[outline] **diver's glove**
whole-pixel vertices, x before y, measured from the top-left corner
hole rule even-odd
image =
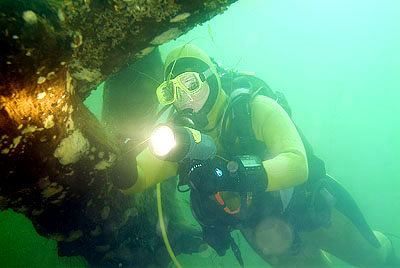
[[[214,194],[220,191],[249,192],[261,192],[265,191],[268,185],[268,177],[262,164],[261,159],[253,155],[243,155],[235,157],[230,161],[217,156],[207,161],[201,162],[193,162],[191,169],[189,171],[189,178],[192,183],[192,187],[201,192],[207,194]]]
[[[217,225],[212,227],[210,226],[202,226],[203,234],[203,240],[215,250],[219,256],[223,256],[225,255],[227,250],[229,249],[231,240],[230,231],[227,226],[225,226],[221,224],[222,225]]]

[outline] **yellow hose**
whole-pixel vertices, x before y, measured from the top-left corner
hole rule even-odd
[[[160,187],[160,183],[159,182],[156,186],[157,194],[157,200],[158,214],[160,226],[161,231],[164,242],[168,252],[172,260],[176,266],[176,267],[181,268],[183,268],[182,267],[176,258],[172,249],[169,242],[165,228],[165,225],[162,212],[161,193]]]

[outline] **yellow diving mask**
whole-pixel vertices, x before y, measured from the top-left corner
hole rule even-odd
[[[169,79],[165,81],[158,87],[156,92],[159,103],[163,105],[168,105],[174,103],[177,99],[178,93],[179,95],[178,89],[188,94],[193,94],[199,91],[203,87],[203,82],[207,80],[210,76],[214,74],[210,68],[205,71],[205,72],[201,73],[193,72],[185,72],[177,76],[173,79]]]

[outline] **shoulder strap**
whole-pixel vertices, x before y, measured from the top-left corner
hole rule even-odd
[[[221,135],[221,142],[227,152],[235,154],[254,153],[252,152],[258,143],[255,137],[252,126],[251,117],[251,109],[250,104],[254,97],[258,95],[263,95],[275,100],[289,115],[291,118],[291,110],[287,101],[283,93],[276,91],[274,92],[265,81],[253,75],[239,73],[235,72],[236,73],[228,73],[230,77],[225,76],[225,86],[229,85],[229,94],[228,107],[223,120]],[[238,138],[240,146],[234,146],[236,145]],[[227,125],[229,122],[229,131]]]
[[[232,83],[234,87],[242,87],[251,88],[252,94],[254,98],[257,95],[261,95],[266,96],[276,101],[289,115],[291,118],[291,109],[285,96],[282,92],[278,91],[273,91],[265,81],[253,75],[241,74],[234,79]]]
[[[223,120],[221,134],[221,142],[227,152],[234,155],[237,154],[245,154],[250,153],[249,149],[251,148],[256,139],[252,126],[250,102],[254,96],[252,90],[249,88],[236,88],[231,94],[228,101],[228,107],[225,113]],[[238,139],[239,141],[239,147],[235,145]],[[229,124],[229,130],[228,127],[228,122]]]
[[[253,75],[235,73],[235,78],[232,74],[232,80],[230,81],[231,89],[227,110],[224,117],[221,133],[221,144],[228,153],[239,155],[238,154],[255,153],[249,152],[249,148],[253,149],[259,147],[252,128],[250,103],[253,98],[258,95],[263,95],[275,100],[288,114],[291,118],[292,114],[291,109],[285,96],[282,92],[272,90],[263,80]],[[309,181],[311,182],[315,178],[319,178],[325,175],[326,171],[324,162],[314,154],[312,147],[305,137],[300,129],[296,126],[304,145],[307,156],[309,168]],[[240,146],[235,146],[238,139]],[[226,128],[229,121],[229,130]],[[263,148],[259,148],[261,153]]]

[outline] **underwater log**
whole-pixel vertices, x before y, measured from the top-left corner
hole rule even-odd
[[[60,256],[83,256],[93,265],[110,267],[122,264],[148,266],[164,264],[169,261],[144,256],[153,256],[156,251],[163,250],[161,239],[152,228],[141,228],[150,215],[156,215],[154,197],[151,189],[132,200],[122,194],[112,183],[108,174],[120,153],[120,143],[81,103],[100,83],[123,67],[150,53],[154,47],[178,37],[198,24],[206,21],[225,10],[234,0],[179,1],[175,0],[37,0],[33,1],[17,0],[2,0],[0,6],[0,117],[0,210],[11,209],[24,215],[31,220],[39,234],[58,241]],[[187,253],[194,252],[201,241],[196,240],[197,234],[190,229],[170,228],[180,231],[180,235],[171,233],[173,243]],[[164,186],[167,193],[174,193],[175,188]],[[132,232],[141,233],[141,239],[131,237]],[[163,199],[169,202],[174,202],[172,194]],[[172,211],[170,217],[180,217]]]

